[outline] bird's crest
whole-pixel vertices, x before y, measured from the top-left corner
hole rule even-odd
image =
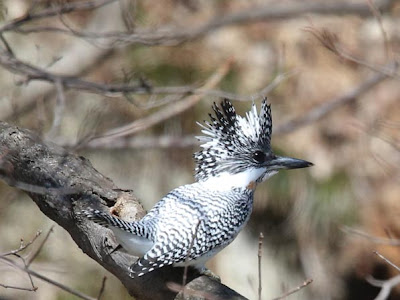
[[[255,104],[253,103],[250,111],[246,113],[246,117],[237,115],[231,102],[226,99],[223,100],[220,108],[214,103],[213,108],[215,115],[209,114],[211,122],[205,121],[204,125],[198,123],[202,128],[203,136],[197,137],[202,143],[202,150],[193,154],[196,162],[195,176],[198,181],[203,181],[224,171],[234,173],[242,171],[251,165],[251,153],[257,150],[265,152],[269,152],[272,129],[272,124],[271,109],[265,97],[261,105],[261,110],[259,115]]]

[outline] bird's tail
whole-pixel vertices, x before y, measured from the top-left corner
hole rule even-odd
[[[78,214],[86,216],[90,220],[100,225],[108,228],[108,227],[112,226],[133,234],[138,235],[143,235],[143,226],[135,222],[128,222],[114,216],[108,213],[96,209],[88,208],[90,209],[83,210]]]

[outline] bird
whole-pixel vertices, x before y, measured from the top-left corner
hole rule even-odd
[[[271,148],[272,121],[271,106],[264,97],[259,114],[255,102],[245,116],[238,115],[229,99],[222,100],[219,106],[214,102],[212,108],[214,113],[209,114],[210,120],[200,124],[203,135],[197,137],[201,143],[199,151],[194,154],[195,166],[195,182],[175,188],[166,195],[139,221],[129,222],[98,209],[89,208],[81,212],[86,217],[98,224],[111,229],[122,247],[129,253],[140,258],[129,267],[129,277],[136,278],[142,276],[162,267],[171,265],[176,267],[193,266],[201,272],[206,272],[205,263],[233,241],[249,220],[253,206],[254,193],[257,185],[266,180],[282,169],[293,169],[309,167],[314,164],[305,160],[275,155]]]

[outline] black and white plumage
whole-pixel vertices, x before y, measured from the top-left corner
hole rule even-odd
[[[272,129],[272,122],[271,109],[265,99],[262,103],[260,115],[258,115],[254,102],[251,109],[244,117],[237,115],[233,106],[229,100],[225,99],[221,104],[222,110],[214,103],[213,108],[216,116],[209,114],[212,123],[205,121],[205,125],[199,124],[203,129],[202,132],[204,135],[197,138],[203,143],[201,151],[197,152],[194,156],[196,163],[195,176],[198,181],[205,181],[210,177],[222,172],[233,173],[238,173],[253,168],[259,168],[259,160],[266,155],[272,155],[270,145]]]
[[[232,242],[247,222],[252,211],[254,190],[257,184],[275,174],[280,169],[302,168],[313,165],[306,161],[273,155],[270,145],[272,126],[271,109],[264,98],[259,115],[254,104],[245,118],[237,115],[230,101],[224,100],[219,108],[215,103],[213,109],[216,116],[210,115],[211,123],[206,122],[202,131],[206,136],[198,138],[203,142],[202,149],[194,155],[196,163],[196,182],[176,188],[164,197],[139,221],[131,223],[122,220],[107,213],[91,209],[81,212],[90,219],[103,226],[109,227],[114,233],[121,245],[129,252],[140,257],[130,268],[130,276],[135,278],[167,265],[182,266],[186,264],[202,269],[206,261]]]

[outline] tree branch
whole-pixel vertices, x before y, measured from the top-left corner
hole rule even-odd
[[[378,84],[388,78],[388,75],[385,73],[377,73],[372,75],[367,79],[358,85],[342,95],[341,95],[321,104],[310,110],[306,113],[299,117],[289,121],[283,124],[279,124],[276,128],[275,126],[274,134],[281,135],[291,132],[294,130],[314,122],[321,119],[327,115],[335,109],[342,106],[347,103],[354,101],[359,97],[370,90]],[[391,62],[386,66],[389,70],[394,71],[398,69],[398,66],[396,62]]]
[[[400,284],[400,275],[398,275],[386,280],[376,280],[375,278],[371,277],[367,277],[366,280],[372,285],[377,287],[381,287],[381,291],[379,293],[374,299],[375,300],[385,300],[389,298],[391,292],[394,287]]]
[[[99,226],[84,218],[78,217],[76,213],[89,206],[116,209],[121,217],[128,214],[132,219],[137,219],[144,214],[144,210],[131,191],[121,190],[108,178],[96,171],[87,159],[74,155],[51,143],[44,142],[30,131],[26,130],[0,122],[0,178],[9,184],[24,189],[42,211],[46,215],[67,230],[77,245],[89,256],[117,277],[125,286],[131,295],[139,299],[174,299],[177,293],[167,289],[167,282],[182,283],[183,268],[165,267],[148,275],[134,280],[129,277],[127,269],[135,258],[120,251],[111,251],[117,246],[109,230]],[[188,283],[186,289],[194,291],[206,291],[219,299],[246,299],[222,284],[205,276],[200,276],[195,271],[190,269],[188,273]],[[185,293],[184,299],[192,299],[196,293]]]
[[[92,10],[98,8],[116,1],[117,0],[102,0],[96,1],[90,0],[92,1],[85,1],[65,3],[61,5],[55,5],[49,8],[44,9],[36,13],[34,12],[31,13],[29,12],[19,18],[17,18],[6,24],[0,27],[0,32],[11,31],[28,22],[40,19],[57,16],[74,12]]]
[[[123,136],[131,135],[149,128],[185,111],[193,106],[203,98],[201,94],[199,95],[192,95],[180,101],[167,106],[163,109],[156,112],[146,117],[120,127],[108,130],[107,132],[98,137],[92,142],[95,145],[107,144],[115,138]],[[217,69],[204,84],[204,88],[211,88],[218,84],[226,75],[230,69],[232,61],[228,60]]]
[[[176,28],[172,25],[164,24],[161,29],[149,28],[136,28],[133,33],[119,31],[103,33],[74,30],[70,27],[66,28],[52,27],[45,26],[28,28],[20,28],[20,26],[4,26],[9,31],[13,31],[21,33],[44,32],[50,32],[63,33],[86,39],[90,41],[107,40],[106,47],[124,46],[138,44],[150,46],[161,45],[175,45],[204,36],[210,32],[215,31],[223,27],[263,21],[284,20],[299,17],[306,14],[337,15],[354,14],[361,17],[367,17],[372,15],[370,7],[367,3],[362,2],[358,3],[350,3],[345,1],[313,2],[314,1],[300,2],[292,1],[289,6],[287,3],[272,5],[253,6],[243,10],[224,15],[218,15],[211,18],[200,25],[194,26],[187,28]],[[386,11],[390,8],[394,0],[376,0],[373,5],[377,10]]]

